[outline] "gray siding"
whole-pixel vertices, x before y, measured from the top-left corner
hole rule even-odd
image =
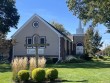
[[[34,34],[38,34],[40,36],[46,36],[46,43],[47,43],[51,44],[45,48],[45,55],[53,56],[56,55],[58,56],[59,54],[59,39],[58,34],[57,34],[45,24],[38,18],[36,17],[34,18],[21,30],[18,34],[14,36],[14,39],[16,39],[18,43],[14,46],[14,55],[16,56],[17,55],[22,56],[23,55],[27,55],[26,51],[26,47],[25,49],[24,44],[26,44],[26,37],[30,37],[34,35]],[[32,23],[35,21],[38,21],[39,23],[39,27],[37,28],[32,27]]]

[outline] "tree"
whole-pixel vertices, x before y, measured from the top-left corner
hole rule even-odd
[[[20,17],[18,14],[15,4],[15,1],[13,0],[0,0],[0,33],[1,31],[4,35],[5,34],[10,31],[10,28],[15,27],[13,28],[17,28],[17,24]]]
[[[7,39],[6,38],[6,34],[3,34],[1,31],[0,34],[0,56],[4,57],[2,56],[9,54],[9,56],[7,56],[9,61],[11,62],[12,58],[12,41]],[[1,58],[0,57],[0,59],[1,59]]]
[[[7,53],[10,49],[11,45],[12,45],[10,40],[6,40],[6,35],[0,32],[0,53],[2,54]]]
[[[110,0],[67,0],[67,5],[70,11],[72,11],[75,16],[76,14],[76,16],[84,21],[84,25],[85,24],[90,21],[91,21],[93,26],[95,26],[99,23],[100,24],[104,24],[107,28],[108,26],[108,32],[110,32]]]
[[[110,45],[106,45],[108,46],[103,50],[104,55],[106,55],[110,56]]]
[[[72,33],[70,33],[66,30],[65,29],[63,25],[54,21],[51,22],[51,23],[53,26],[64,34],[66,35],[70,35]]]
[[[87,30],[85,35],[84,42],[85,49],[85,53],[92,57],[93,57],[95,53],[99,51],[101,46],[102,46],[103,42],[101,42],[102,37],[100,36],[98,31],[95,31],[93,27],[90,26]]]

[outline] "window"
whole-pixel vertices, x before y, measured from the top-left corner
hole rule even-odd
[[[39,37],[39,38],[40,39],[36,38],[36,36],[32,37],[26,37],[26,44],[29,44],[27,45],[32,44],[37,44],[35,43],[42,44],[46,44],[46,37],[44,36]],[[35,46],[25,46],[28,48],[35,48]],[[39,47],[44,48],[47,46],[42,45]]]
[[[40,44],[46,44],[46,37],[40,37]],[[39,46],[42,47],[46,47],[44,46]]]
[[[28,39],[28,44],[32,44],[32,39],[30,39],[32,38]]]
[[[78,43],[77,46],[83,46],[82,43]]]
[[[32,44],[32,38],[31,37],[27,37],[26,40],[26,44]],[[31,46],[26,46],[29,47],[33,47]]]
[[[38,21],[34,21],[32,25],[34,26],[32,27],[38,28],[39,26],[39,22]]]

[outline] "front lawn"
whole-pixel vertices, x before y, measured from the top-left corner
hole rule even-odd
[[[59,83],[110,83],[110,60],[107,61],[97,62],[93,62],[77,63],[71,63],[65,64],[49,65],[47,66],[48,68],[53,67],[57,68],[59,72],[59,78],[62,79],[62,82]],[[10,65],[6,64],[1,64],[0,67],[0,83],[12,83],[11,76],[12,78],[12,71],[11,73]]]
[[[11,68],[9,64],[0,64],[0,83],[12,83],[12,75]]]

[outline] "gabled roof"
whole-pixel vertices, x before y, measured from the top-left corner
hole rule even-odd
[[[38,16],[42,19],[53,28],[63,36],[67,38],[68,40],[72,41],[69,37],[56,28],[51,24],[45,20],[41,17],[40,16]]]
[[[17,31],[10,37],[12,38],[16,35],[28,24],[35,16],[34,14],[30,19],[28,19]]]
[[[48,22],[38,15],[36,14],[34,14],[26,23],[25,22],[23,26],[20,26],[22,27],[18,29],[12,36],[12,38],[20,32],[34,17],[37,17],[47,25],[50,27],[48,28],[50,28],[56,33],[60,36],[62,36],[71,41],[72,41],[72,40],[60,31]]]

